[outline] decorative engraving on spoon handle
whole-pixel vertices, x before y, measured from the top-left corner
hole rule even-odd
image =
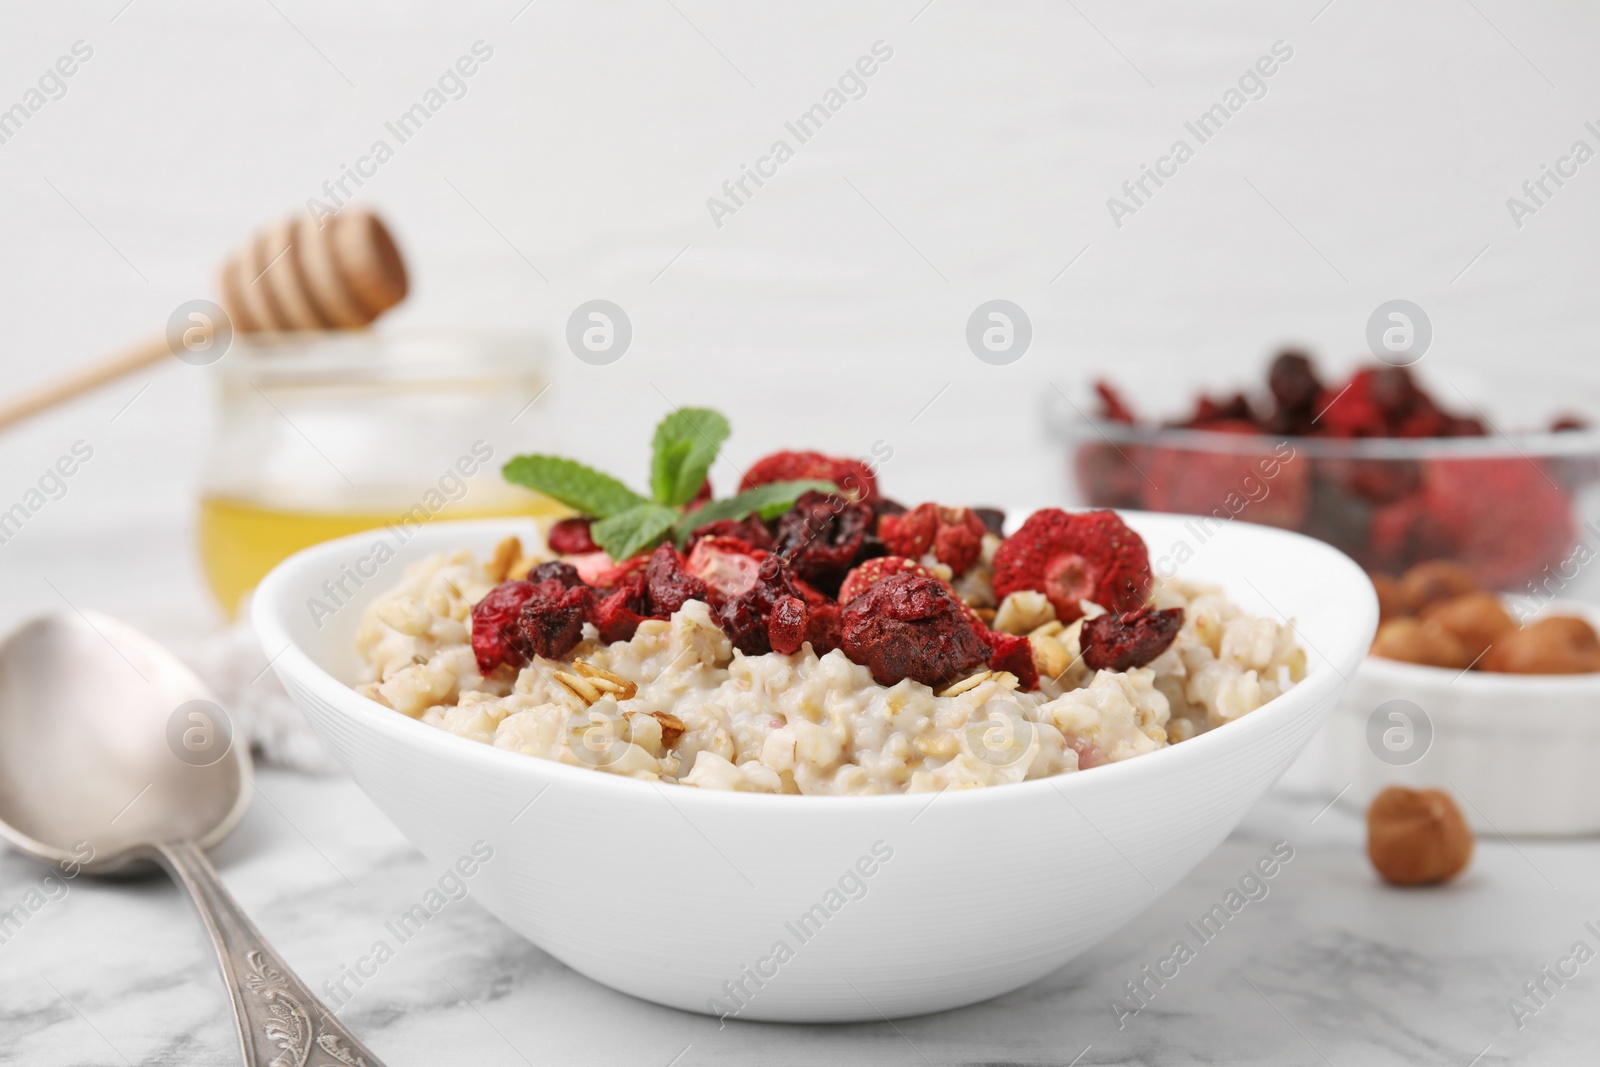
[[[231,995],[246,1067],[381,1067],[385,1066],[329,1012],[270,946],[227,891],[202,849],[189,841],[158,845],[159,859],[190,894],[213,941],[220,968]]]

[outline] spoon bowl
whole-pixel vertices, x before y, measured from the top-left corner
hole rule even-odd
[[[229,720],[197,677],[167,651],[131,627],[101,614],[46,615],[29,622],[0,645],[0,835],[20,851],[48,864],[75,862],[91,873],[105,873],[152,859],[151,847],[163,841],[184,839],[209,848],[234,828],[247,810],[252,771],[246,745],[234,744]]]
[[[272,949],[228,892],[203,851],[236,827],[246,810],[253,775],[247,746],[197,677],[160,645],[126,624],[99,614],[74,612],[37,617],[0,642],[0,836],[18,850],[69,873],[114,874],[157,863],[188,891],[211,938],[231,998],[245,1067],[331,1062],[382,1067],[381,1061],[348,1032]]]

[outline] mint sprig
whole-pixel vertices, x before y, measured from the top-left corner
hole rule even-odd
[[[634,492],[619,480],[573,460],[549,455],[529,454],[514,457],[504,465],[502,473],[507,481],[541,492],[585,515],[597,518],[607,518],[649,503],[648,499]]]
[[[687,504],[697,493],[730,430],[727,420],[717,411],[701,408],[683,408],[665,417],[657,426],[654,434],[651,479],[652,494],[659,504],[675,507]]]
[[[568,458],[539,454],[516,455],[503,466],[504,479],[544,494],[594,520],[589,534],[618,563],[654,546],[670,534],[681,547],[695,528],[720,519],[740,520],[754,513],[766,521],[784,513],[805,491],[840,492],[832,481],[804,480],[765,484],[724,500],[714,500],[689,513],[683,508],[695,497],[730,430],[726,417],[709,408],[682,408],[666,416],[655,428],[650,480],[651,498],[641,495],[616,478]]]
[[[654,546],[680,520],[680,513],[677,509],[650,503],[645,503],[621,513],[597,521],[589,528],[592,539],[615,560],[620,561],[631,557],[646,548]]]

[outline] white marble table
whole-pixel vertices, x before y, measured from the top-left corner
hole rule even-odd
[[[340,1013],[390,1065],[626,1064],[647,1067],[767,1064],[1408,1064],[1591,1063],[1600,1037],[1600,962],[1585,967],[1517,1030],[1506,1001],[1580,940],[1600,945],[1584,922],[1600,923],[1600,848],[1592,843],[1483,842],[1468,874],[1446,890],[1400,892],[1380,886],[1366,865],[1356,815],[1285,784],[1262,802],[1224,846],[1138,920],[1074,963],[1030,987],[978,1007],[905,1021],[832,1027],[719,1022],[638,1002],[589,982],[519,938],[467,898],[444,909],[351,997]],[[0,1065],[234,1063],[232,1026],[210,951],[184,899],[164,880],[119,884],[79,878],[0,943]],[[390,919],[417,900],[439,876],[349,781],[268,772],[245,823],[214,852],[226,882],[289,961],[317,989],[367,953]],[[1282,839],[1296,850],[1263,899],[1250,904],[1203,946],[1184,928],[1225,896],[1257,858]],[[1183,937],[1197,954],[1123,1028],[1108,1002]],[[42,887],[46,870],[10,852],[0,854],[0,910]]]

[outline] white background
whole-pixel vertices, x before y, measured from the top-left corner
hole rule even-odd
[[[670,402],[716,404],[733,416],[732,466],[784,444],[860,453],[882,438],[896,450],[884,475],[890,494],[908,501],[1038,501],[1065,493],[1064,458],[1042,432],[1041,405],[1099,370],[1163,396],[1254,377],[1277,344],[1297,340],[1338,364],[1362,353],[1367,315],[1391,297],[1413,299],[1432,316],[1436,341],[1422,369],[1445,378],[1500,366],[1523,373],[1588,365],[1600,162],[1590,164],[1519,230],[1504,202],[1570,146],[1600,114],[1599,9],[1579,2],[1515,5],[1499,0],[1169,3],[812,0],[784,5],[702,0],[366,4],[239,0],[223,3],[107,2],[8,6],[0,19],[0,107],[9,106],[78,39],[95,55],[0,153],[0,389],[20,389],[160,328],[177,304],[205,294],[222,255],[257,226],[298,209],[480,39],[494,56],[361,193],[395,228],[413,271],[413,296],[384,323],[502,327],[559,336],[573,307],[596,296],[622,304],[634,321],[634,348],[615,366],[586,367],[561,349],[539,417],[572,452],[640,481],[650,428]],[[0,554],[5,617],[73,599],[146,621],[196,619],[204,603],[191,545],[197,475],[210,425],[209,372],[173,363],[0,437],[0,508],[14,502],[75,439],[92,441],[96,458]],[[1136,216],[1114,227],[1105,202],[1280,39],[1294,57]],[[894,57],[746,206],[716,227],[705,203],[881,39]],[[971,309],[996,296],[1020,303],[1034,321],[1033,349],[1009,368],[980,364],[963,340]]]

